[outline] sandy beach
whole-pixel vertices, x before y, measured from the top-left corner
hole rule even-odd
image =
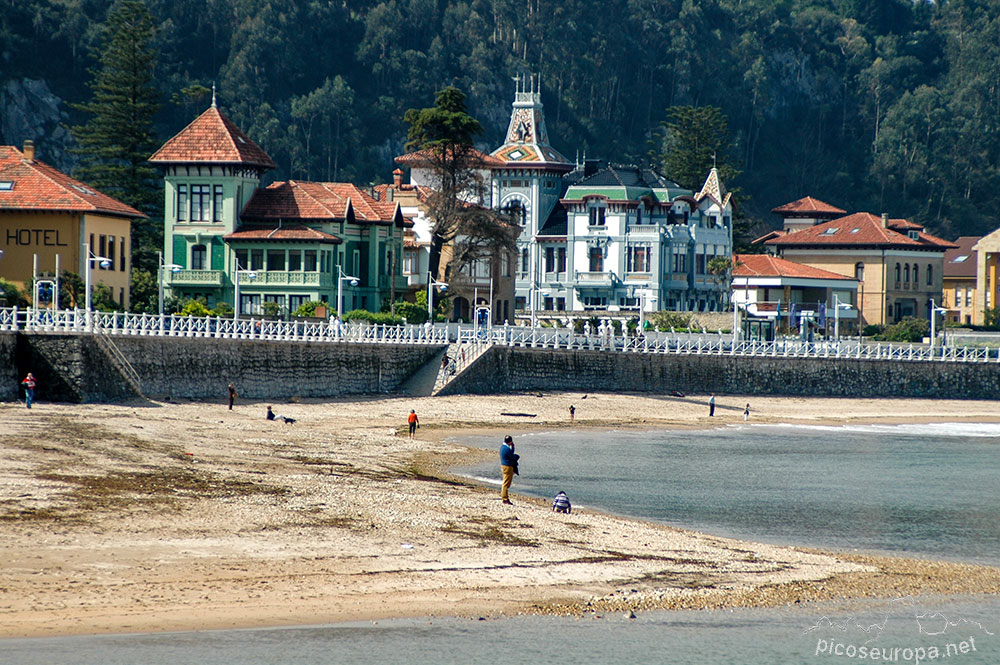
[[[1000,568],[779,547],[722,538],[584,510],[566,516],[550,513],[548,502],[514,495],[514,506],[502,506],[496,489],[476,486],[448,473],[452,465],[489,454],[460,445],[462,435],[513,433],[561,428],[699,428],[741,422],[744,403],[751,402],[752,422],[1000,422],[996,403],[972,401],[808,399],[719,396],[716,417],[707,418],[707,396],[677,397],[565,393],[421,398],[361,398],[323,402],[271,402],[276,413],[296,419],[294,425],[264,420],[266,403],[237,402],[233,412],[226,409],[223,384],[218,403],[146,402],[124,405],[0,404],[0,637],[292,625],[405,616],[443,615],[488,617],[521,612],[578,614],[656,609],[768,606],[825,599],[933,593],[999,593]],[[415,409],[422,425],[412,442],[404,430],[409,409]],[[576,405],[576,423],[569,424],[568,405]]]

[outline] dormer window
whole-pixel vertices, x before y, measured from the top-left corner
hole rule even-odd
[[[590,226],[604,226],[606,221],[606,206],[591,204],[588,209],[588,218]]]
[[[908,230],[908,235],[911,240],[919,240],[919,232],[916,230]]]

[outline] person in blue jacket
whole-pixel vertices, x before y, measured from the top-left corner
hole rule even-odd
[[[508,496],[509,489],[512,483],[513,476],[518,473],[518,464],[519,456],[515,452],[515,446],[512,437],[506,434],[503,445],[500,448],[500,458],[502,477],[501,499],[503,504],[513,505]]]

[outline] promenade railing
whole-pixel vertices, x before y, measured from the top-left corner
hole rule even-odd
[[[420,325],[376,325],[365,322],[340,324],[335,320],[313,321],[284,321],[259,318],[199,317],[148,314],[87,312],[80,310],[44,310],[0,308],[0,331],[18,331],[52,333],[97,333],[116,336],[151,336],[288,341],[412,344],[470,344],[476,347],[467,357],[479,356],[483,347],[494,345],[513,347],[603,351],[625,353],[747,356],[754,357],[813,358],[980,363],[1000,363],[1000,349],[980,346],[935,346],[848,340],[807,342],[795,338],[770,342],[737,340],[723,334],[649,332],[637,335],[615,334],[611,328],[578,333],[566,328],[561,329],[500,326],[490,328],[456,324]]]
[[[80,310],[62,310],[58,311],[9,308],[0,310],[0,331],[15,331],[68,334],[93,333],[115,336],[152,336],[287,341],[409,344],[448,344],[451,333],[447,326],[411,325],[375,325],[365,322],[340,323],[335,320],[313,321],[284,321],[259,318],[202,317],[148,314],[88,312]]]

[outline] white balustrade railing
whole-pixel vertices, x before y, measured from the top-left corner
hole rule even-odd
[[[0,308],[0,331],[18,331],[56,333],[77,333],[92,332],[119,336],[165,336],[324,342],[414,344],[474,344],[478,347],[493,345],[515,347],[603,351],[629,353],[745,356],[795,358],[841,358],[898,361],[930,361],[966,363],[1000,363],[1000,349],[987,347],[937,346],[865,342],[854,340],[807,342],[795,339],[768,342],[745,340],[735,341],[724,335],[649,332],[641,335],[616,335],[610,327],[578,333],[568,329],[497,326],[490,328],[455,325],[375,325],[364,322],[340,324],[336,321],[278,321],[252,318],[235,320],[231,318],[122,313],[85,312],[81,310],[44,310]]]

